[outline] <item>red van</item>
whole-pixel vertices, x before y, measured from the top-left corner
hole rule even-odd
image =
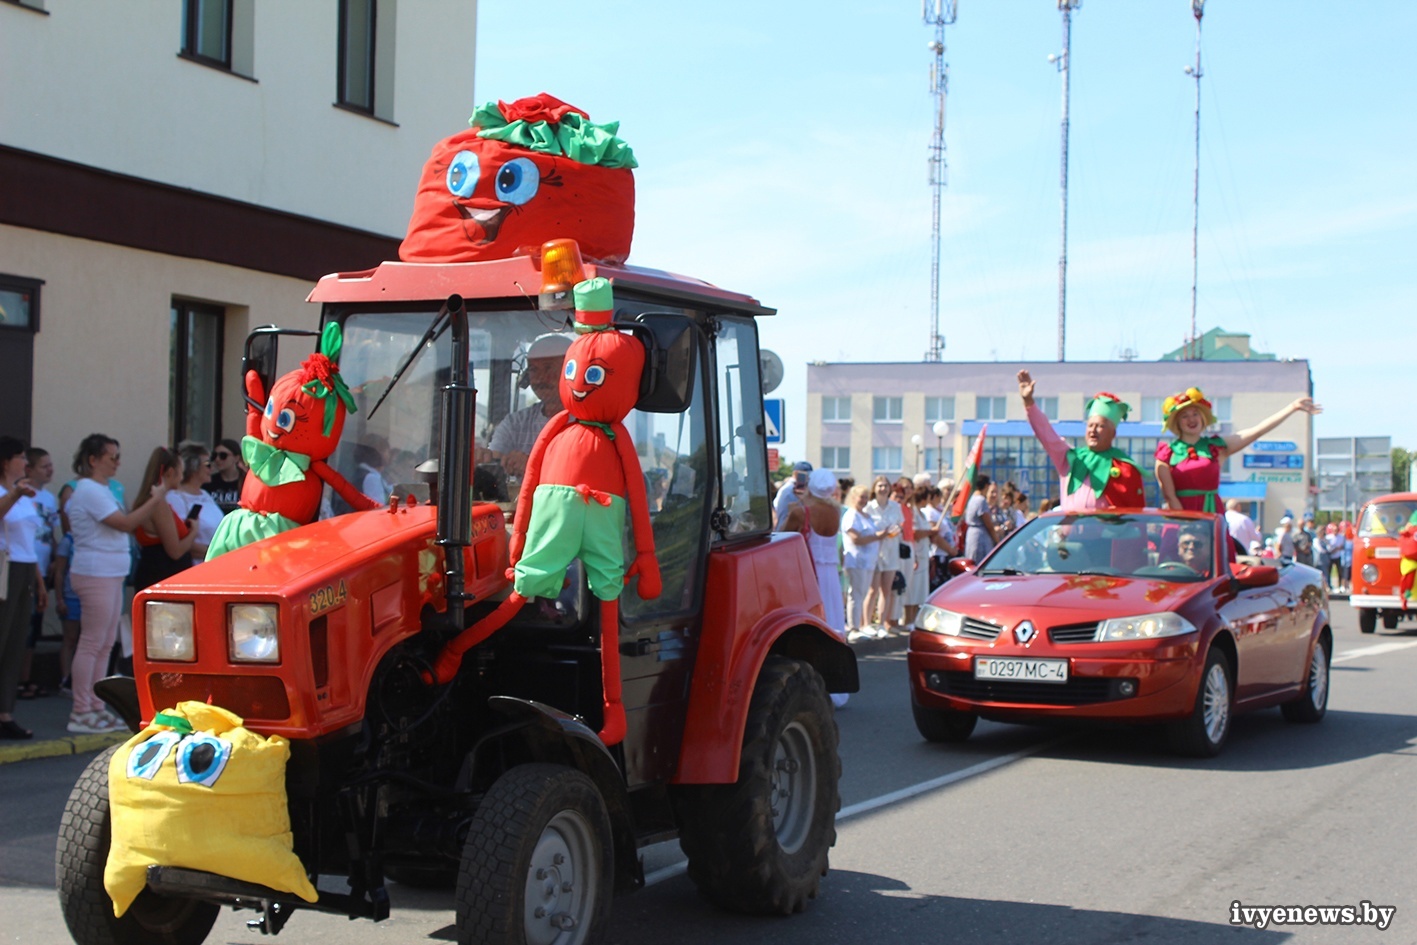
[[[1399,533],[1411,520],[1417,509],[1417,492],[1404,492],[1379,496],[1365,504],[1359,514],[1353,557],[1350,605],[1358,609],[1360,629],[1364,633],[1373,633],[1380,618],[1385,629],[1397,629],[1400,620],[1417,618],[1417,601],[1409,601],[1409,608],[1404,610],[1400,596],[1400,565],[1403,555],[1399,545]]]

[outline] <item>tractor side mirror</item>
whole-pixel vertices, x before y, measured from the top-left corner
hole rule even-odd
[[[647,353],[645,375],[636,409],[644,412],[661,413],[681,413],[688,409],[693,399],[697,344],[693,322],[683,315],[663,312],[640,313],[632,324],[618,326],[628,328],[645,344]]]
[[[253,369],[261,380],[263,390],[268,395],[278,377],[279,336],[288,335],[319,338],[320,332],[296,329],[283,329],[271,324],[255,328],[247,336],[243,353],[241,380],[243,392],[245,375]],[[244,396],[248,403],[259,412],[264,409],[265,403],[254,403],[249,396]]]

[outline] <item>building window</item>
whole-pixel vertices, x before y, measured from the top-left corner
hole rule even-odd
[[[1004,420],[1006,412],[1006,397],[984,397],[976,397],[976,420]]]
[[[901,423],[903,419],[903,397],[875,397],[873,404],[873,420],[878,423]]]
[[[1059,399],[1057,396],[1035,397],[1035,404],[1049,421],[1058,421]]]
[[[20,328],[32,333],[38,330],[39,300],[39,291],[43,281],[12,276],[0,275],[0,328]]]
[[[210,65],[230,70],[232,63],[232,0],[185,0],[183,11],[183,55]]]
[[[1218,422],[1227,423],[1232,421],[1232,398],[1229,396],[1217,397],[1214,402],[1214,412]]]
[[[192,439],[211,446],[220,436],[222,373],[222,340],[224,332],[224,309],[213,305],[174,300],[171,309],[170,367],[171,371],[169,394],[171,443]]]
[[[872,465],[872,474],[896,477],[902,473],[903,466],[902,457],[902,449],[898,447],[875,447],[872,451],[873,460]]]
[[[373,114],[375,100],[376,0],[341,0],[339,7],[339,104]]]
[[[383,120],[392,122],[393,87],[396,13],[396,0],[340,0],[338,12],[338,84],[336,105]]]
[[[845,446],[836,447],[822,447],[822,467],[837,472],[847,472],[850,468],[850,448]]]
[[[925,401],[925,420],[927,424],[942,420],[950,421],[954,419],[955,405],[953,396],[942,396],[936,397],[926,396]]]
[[[1164,422],[1163,411],[1164,398],[1158,397],[1142,397],[1141,404],[1140,422],[1147,423],[1155,423],[1159,424]]]
[[[924,452],[924,460],[923,471],[931,472],[947,477],[952,474],[953,466],[953,448],[951,447],[941,449],[937,447],[927,447]]]
[[[851,408],[849,395],[839,397],[822,397],[822,421],[834,423],[849,423],[851,419]]]

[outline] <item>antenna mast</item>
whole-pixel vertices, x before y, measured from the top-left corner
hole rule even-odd
[[[1191,290],[1191,313],[1190,340],[1186,347],[1186,360],[1200,359],[1202,355],[1198,333],[1197,318],[1198,252],[1198,212],[1199,190],[1201,81],[1201,34],[1204,0],[1191,0],[1191,6],[1196,25],[1195,66],[1187,66],[1184,71],[1195,79],[1195,103],[1194,136],[1195,147],[1193,181],[1193,233],[1192,246],[1193,280]]]
[[[1062,33],[1063,45],[1061,54],[1050,55],[1049,60],[1055,63],[1062,77],[1061,161],[1060,166],[1061,200],[1061,244],[1059,264],[1057,359],[1060,363],[1065,360],[1068,190],[1069,110],[1070,100],[1070,32],[1072,11],[1081,7],[1083,0],[1057,0],[1057,5],[1062,15]]]
[[[957,11],[957,0],[922,0],[922,21],[935,29],[935,35],[928,47],[934,54],[930,75],[930,91],[935,100],[935,117],[934,132],[929,151],[929,181],[932,191],[931,321],[929,345],[925,358],[926,362],[941,362],[945,339],[940,333],[940,268],[942,247],[941,232],[941,217],[942,197],[947,175],[944,135],[946,102],[948,82],[948,67],[944,60],[945,44],[945,26],[955,23]]]

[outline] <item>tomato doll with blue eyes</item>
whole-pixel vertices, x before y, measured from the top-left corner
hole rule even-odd
[[[248,371],[245,381],[250,402],[266,404],[261,412],[247,407],[247,433],[242,442],[242,456],[249,469],[241,491],[240,507],[224,517],[208,549],[207,560],[239,547],[314,521],[326,482],[355,510],[372,510],[381,506],[360,492],[326,462],[338,444],[347,412],[355,412],[354,401],[335,364],[343,341],[340,326],[329,323],[321,336],[320,350],[305,360],[300,368],[275,380],[268,399],[264,396],[260,379],[255,371]]]
[[[646,354],[642,342],[612,328],[613,298],[609,281],[599,277],[579,283],[574,289],[578,337],[566,353],[560,383],[561,400],[568,407],[547,421],[528,458],[509,546],[513,592],[498,608],[450,643],[438,657],[432,676],[444,684],[454,676],[465,651],[505,625],[531,597],[556,598],[562,589],[571,561],[581,559],[592,593],[599,599],[604,722],[600,737],[609,746],[624,740],[626,722],[621,697],[618,600],[625,584],[638,575],[638,595],[646,600],[660,596],[661,583],[642,470],[634,445],[623,422],[638,401]],[[626,567],[623,539],[626,514],[630,517],[635,547],[635,559]]]
[[[442,141],[434,149],[422,172],[407,235],[399,250],[404,262],[447,263],[537,254],[548,238],[575,238],[585,258],[612,263],[623,262],[629,254],[634,222],[634,155],[617,135],[618,123],[594,124],[581,110],[543,93],[511,102],[486,103],[473,114],[470,129]]]

